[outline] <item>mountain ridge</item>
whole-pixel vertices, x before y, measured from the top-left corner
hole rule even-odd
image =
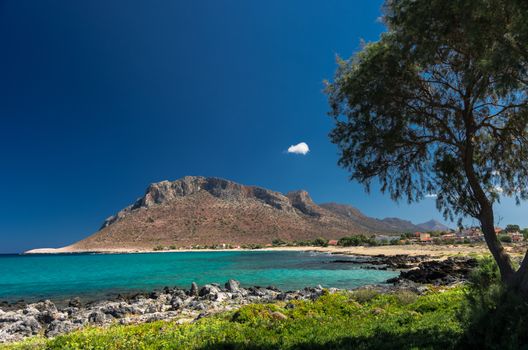
[[[225,244],[235,246],[246,244],[268,244],[274,239],[281,239],[285,241],[310,240],[319,237],[334,239],[356,234],[398,234],[404,231],[414,231],[420,229],[411,223],[400,219],[377,219],[366,216],[355,207],[334,203],[316,204],[305,190],[292,191],[285,194],[260,187],[243,185],[229,180],[213,177],[187,176],[174,181],[162,181],[149,185],[143,195],[131,204],[105,220],[98,231],[84,239],[64,248],[70,251],[103,251],[109,249],[136,249],[145,250],[160,245],[164,246],[185,247]]]

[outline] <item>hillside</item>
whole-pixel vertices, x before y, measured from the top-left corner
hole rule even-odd
[[[246,244],[266,244],[277,238],[288,241],[310,240],[319,237],[330,239],[337,239],[347,235],[366,233],[395,233],[419,229],[411,223],[400,220],[404,225],[393,219],[389,221],[371,218],[352,207],[333,203],[318,205],[314,203],[306,191],[296,191],[285,194],[254,186],[247,186],[223,179],[188,176],[172,182],[164,181],[150,185],[143,196],[134,203],[105,220],[99,231],[89,237],[62,249],[66,251],[81,251],[119,249],[151,249],[158,245],[164,246],[187,247],[198,245],[228,244],[234,246]]]
[[[429,220],[429,221],[422,223],[421,223],[417,225],[421,230],[426,231],[449,231],[450,229],[449,227],[436,220]]]

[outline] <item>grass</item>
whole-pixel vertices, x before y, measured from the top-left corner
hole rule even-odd
[[[444,292],[435,291],[419,297],[405,292],[393,294],[381,294],[366,292],[327,294],[315,301],[296,301],[285,303],[247,305],[238,310],[200,319],[196,323],[179,325],[173,322],[164,321],[145,324],[124,326],[116,325],[106,328],[89,328],[52,339],[35,338],[19,343],[0,347],[4,349],[168,349],[381,349],[452,349],[464,331],[458,317],[465,297],[465,291],[461,286]]]

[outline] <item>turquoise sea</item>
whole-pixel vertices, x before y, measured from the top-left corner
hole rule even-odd
[[[75,254],[53,255],[0,255],[0,300],[9,301],[23,300],[30,301],[46,298],[54,300],[63,300],[76,296],[91,300],[128,292],[147,291],[166,286],[172,286],[188,288],[193,281],[201,285],[214,282],[223,284],[230,278],[239,280],[243,286],[275,286],[283,290],[294,290],[309,286],[321,285],[325,287],[352,288],[367,284],[382,283],[389,278],[396,276],[399,272],[364,269],[361,265],[346,263],[336,263],[332,261],[355,258],[312,252],[258,251],[228,252],[211,252],[146,253],[140,254]]]

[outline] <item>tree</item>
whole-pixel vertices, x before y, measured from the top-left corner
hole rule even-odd
[[[502,279],[507,285],[528,295],[528,260],[526,256],[518,270],[514,268],[508,255],[494,232],[494,206],[502,196],[513,196],[518,203],[528,198],[528,99],[527,95],[528,73],[528,2],[511,0],[388,0],[384,7],[384,19],[387,29],[377,42],[368,43],[349,60],[339,60],[335,79],[326,86],[335,126],[329,137],[340,149],[339,165],[351,172],[351,179],[359,181],[369,191],[374,180],[379,181],[381,191],[389,193],[393,200],[419,201],[429,194],[435,194],[437,207],[448,219],[461,221],[464,216],[479,220],[487,245],[498,265]]]
[[[505,229],[505,231],[509,233],[514,232],[519,232],[520,230],[520,229],[519,225],[509,224],[508,224]]]

